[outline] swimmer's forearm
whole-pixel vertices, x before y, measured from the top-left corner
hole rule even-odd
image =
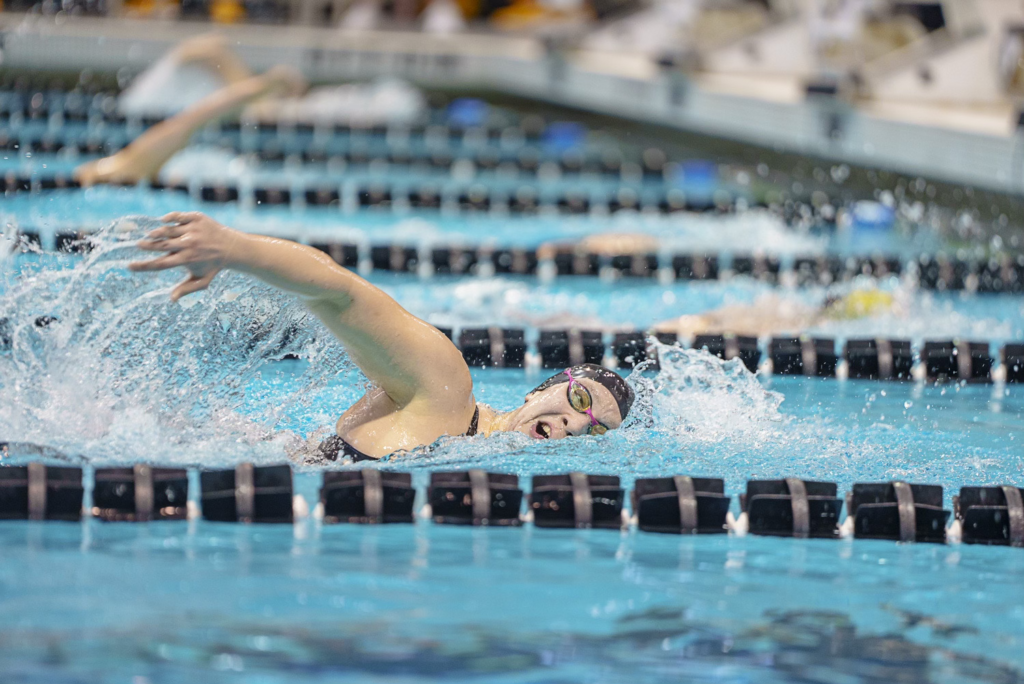
[[[242,81],[253,76],[251,71],[243,60],[235,53],[222,45],[203,49],[193,57],[204,63],[213,71],[220,74],[227,83],[232,84]]]
[[[124,150],[123,154],[137,164],[144,175],[155,175],[167,160],[184,147],[195,132],[207,124],[236,112],[253,100],[266,94],[271,88],[271,82],[263,76],[254,76],[224,87],[199,101],[196,105],[171,118],[157,124],[141,135]]]
[[[241,233],[235,233],[235,240],[227,256],[227,267],[255,276],[271,285],[309,300],[320,300],[344,307],[351,303],[354,291],[371,286],[361,278],[336,263],[327,255],[319,250],[287,240]]]

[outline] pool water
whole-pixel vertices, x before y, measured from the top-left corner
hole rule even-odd
[[[765,211],[749,211],[737,216],[720,216],[688,213],[664,215],[623,212],[609,216],[525,216],[494,214],[442,215],[436,210],[372,210],[348,213],[337,207],[252,207],[239,204],[202,202],[185,193],[133,187],[127,188],[96,187],[85,189],[49,190],[37,195],[22,192],[5,199],[0,214],[6,223],[46,236],[60,231],[84,229],[95,230],[124,215],[159,216],[172,211],[203,211],[224,223],[243,230],[284,236],[302,241],[326,240],[383,243],[398,241],[409,244],[497,245],[504,247],[534,247],[549,241],[575,241],[596,233],[617,232],[643,233],[659,238],[666,249],[767,251],[773,253],[812,255],[823,252],[826,242],[819,237],[793,232],[778,218]],[[886,233],[877,247],[889,253],[913,253],[935,247],[935,241],[924,234],[903,240],[900,236]]]
[[[3,523],[0,532],[5,561],[0,571],[0,601],[6,618],[0,630],[0,665],[9,681],[30,682],[320,682],[327,681],[608,682],[800,682],[1020,682],[1023,561],[1017,549],[715,537],[684,538],[602,532],[446,528],[427,525],[379,527],[247,527],[219,524],[88,525]]]
[[[1024,554],[1013,548],[720,536],[683,538],[635,532],[447,528],[425,522],[392,526],[325,526],[306,518],[293,526],[231,525],[200,521],[145,524],[0,523],[0,671],[16,682],[407,682],[449,679],[471,682],[809,682],[1018,682],[1024,679]],[[0,439],[48,444],[86,463],[87,485],[96,466],[144,462],[202,467],[290,461],[296,469],[296,491],[314,504],[322,469],[306,463],[309,449],[361,392],[362,381],[336,342],[294,302],[238,276],[221,276],[207,293],[172,306],[165,297],[176,274],[140,279],[123,268],[136,253],[115,231],[88,258],[17,256],[4,263],[0,315],[17,319],[13,351],[0,354]],[[527,490],[530,475],[576,470],[619,475],[628,489],[636,478],[683,473],[724,477],[728,494],[740,494],[747,480],[790,476],[835,481],[842,492],[855,482],[893,479],[944,484],[947,508],[960,485],[1021,483],[1024,395],[1017,386],[896,383],[762,377],[698,351],[661,347],[661,372],[632,374],[641,396],[628,426],[607,436],[538,443],[519,435],[442,439],[433,446],[389,459],[380,467],[410,470],[422,488],[430,471],[475,467],[518,474]],[[660,317],[755,298],[766,286],[745,280],[677,285],[606,283],[593,278],[544,284],[534,279],[431,279],[377,274],[373,279],[416,313],[438,323],[506,322],[571,313],[643,328]],[[1021,337],[1021,299],[912,294],[908,319],[847,322],[835,334],[985,333],[988,339]],[[477,399],[509,409],[545,377],[538,371],[476,370]],[[43,330],[25,322],[43,313],[59,319]]]

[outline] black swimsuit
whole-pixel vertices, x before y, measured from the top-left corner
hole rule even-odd
[[[352,462],[375,460],[379,459],[365,454],[349,444],[338,435],[332,435],[323,441],[318,448],[321,456],[328,460],[334,461],[348,459]],[[477,406],[468,429],[463,436],[469,437],[477,434],[479,415],[479,408]]]

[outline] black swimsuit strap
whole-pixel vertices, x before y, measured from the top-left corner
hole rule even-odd
[[[349,444],[342,438],[337,435],[332,435],[323,441],[319,446],[318,450],[321,456],[328,460],[335,461],[342,459],[348,459],[354,462],[377,460],[379,459],[365,454]],[[477,435],[479,418],[479,407],[477,407],[471,420],[469,427],[463,436],[469,437]]]
[[[470,423],[469,427],[464,436],[469,437],[475,436],[477,434],[479,417],[480,412],[479,410],[479,406],[477,406],[474,413]]]
[[[332,435],[323,441],[319,446],[318,450],[321,456],[328,460],[334,461],[347,459],[353,462],[376,460],[375,458],[365,454],[355,448],[349,444],[342,438],[337,435]]]

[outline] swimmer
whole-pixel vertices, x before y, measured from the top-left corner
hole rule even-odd
[[[123,149],[108,157],[86,163],[75,169],[74,176],[84,186],[106,183],[134,184],[144,180],[154,181],[165,163],[188,144],[192,135],[209,123],[241,116],[258,121],[296,120],[367,125],[391,121],[410,121],[420,115],[424,106],[422,94],[409,86],[395,83],[325,87],[311,90],[299,72],[293,68],[279,65],[260,75],[252,74],[242,60],[229,49],[222,37],[206,35],[185,42],[167,55],[147,73],[157,81],[149,82],[145,73],[122,96],[120,106],[138,113],[148,111],[147,107],[167,109],[167,90],[179,85],[184,75],[178,71],[180,67],[200,65],[222,85],[176,114],[151,127]]]
[[[317,250],[287,240],[253,235],[230,229],[199,213],[173,213],[161,218],[166,225],[149,233],[138,245],[139,249],[165,254],[128,265],[133,272],[149,272],[185,267],[189,276],[171,292],[172,302],[206,288],[221,269],[244,272],[299,298],[334,334],[375,387],[342,414],[336,425],[336,434],[320,446],[320,454],[330,460],[357,461],[368,460],[430,444],[445,435],[485,435],[505,431],[518,432],[535,439],[558,439],[571,436],[602,434],[623,424],[635,396],[623,378],[604,367],[585,363],[556,374],[527,394],[524,405],[505,413],[475,401],[471,376],[463,357],[448,338],[432,326],[409,313],[389,296]]]
[[[689,339],[697,335],[730,333],[743,336],[768,337],[786,334],[798,335],[822,325],[843,320],[854,320],[882,315],[903,313],[906,308],[899,295],[873,288],[854,290],[844,296],[828,297],[821,306],[815,307],[793,298],[772,294],[761,295],[751,304],[738,304],[728,305],[698,314],[689,314],[656,323],[649,329],[653,333],[674,333],[681,339]],[[629,323],[611,323],[597,316],[568,310],[552,310],[541,313],[528,309],[511,308],[504,308],[502,316],[519,324],[541,329],[558,330],[575,329],[584,331],[623,332],[636,330],[635,326]]]
[[[654,236],[635,233],[626,233],[611,232],[587,235],[575,243],[561,242],[547,242],[538,247],[537,252],[539,260],[554,259],[557,254],[595,254],[601,256],[611,257],[627,255],[643,255],[657,253],[660,247],[660,241]]]
[[[896,312],[900,307],[892,293],[873,288],[857,289],[844,296],[827,298],[822,306],[814,307],[791,298],[785,298],[775,294],[762,295],[752,304],[729,305],[697,315],[685,315],[654,325],[654,332],[674,332],[681,338],[688,338],[699,334],[722,333],[726,332],[744,336],[764,337],[782,334],[797,334],[830,321],[856,319]]]
[[[684,339],[703,334],[730,333],[743,336],[766,337],[781,334],[797,334],[829,322],[840,320],[852,320],[903,311],[903,304],[891,293],[874,287],[858,288],[844,295],[827,297],[821,306],[812,306],[795,299],[772,294],[761,295],[753,304],[728,305],[699,314],[685,315],[655,324],[652,332],[671,332]],[[548,242],[538,247],[538,259],[553,259],[559,254],[614,256],[655,254],[662,247],[657,237],[638,233],[620,233],[610,232],[586,236],[577,243]],[[593,317],[585,317],[569,311],[538,316],[519,316],[525,323],[541,328],[550,327],[616,331],[630,326],[611,326]]]

